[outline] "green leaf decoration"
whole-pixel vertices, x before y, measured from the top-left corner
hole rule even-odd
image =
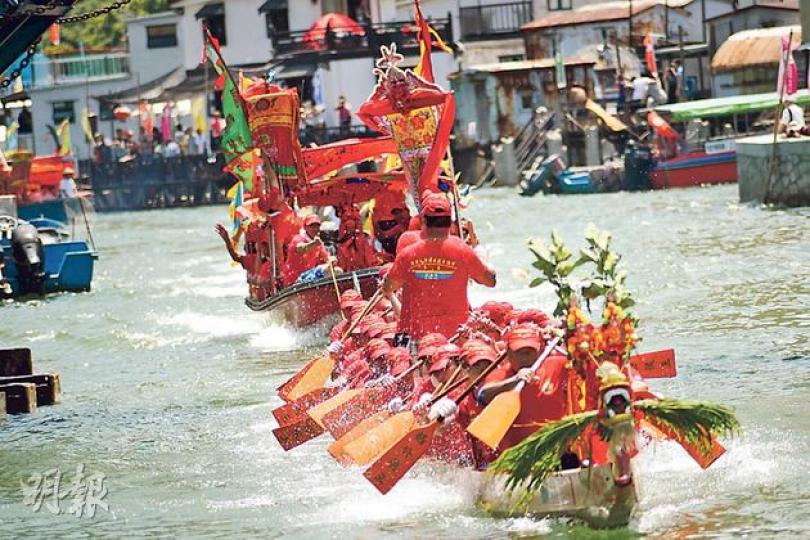
[[[712,443],[712,435],[718,437],[736,435],[740,430],[740,424],[733,410],[726,406],[709,402],[680,400],[671,398],[667,398],[659,400],[644,400],[633,403],[633,407],[652,417],[665,426],[677,433],[704,453],[709,453]]]
[[[597,420],[597,411],[588,412],[567,416],[557,421],[546,423],[537,431],[519,444],[507,450],[490,466],[488,470],[507,474],[506,486],[509,491],[524,487],[530,492],[536,491],[548,476],[559,469],[560,459],[574,441],[579,438],[587,427]]]
[[[544,283],[549,282],[547,281],[549,280],[544,277],[537,277],[530,282],[529,286],[530,288],[534,288],[539,286]]]

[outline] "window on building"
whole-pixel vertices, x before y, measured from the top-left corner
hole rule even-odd
[[[99,121],[108,121],[113,119],[113,112],[114,104],[104,100],[99,100]]]
[[[53,112],[53,121],[55,126],[57,126],[67,118],[70,123],[74,123],[75,119],[74,108],[74,101],[58,101],[52,102]]]
[[[512,54],[508,55],[498,55],[498,62],[500,63],[504,62],[521,61],[525,59],[525,54]]]
[[[147,39],[147,47],[148,49],[175,47],[178,43],[177,39],[176,24],[163,24],[161,25],[151,25],[146,27]]]
[[[195,17],[203,22],[207,26],[210,31],[212,36],[218,40],[221,46],[227,45],[227,41],[225,17],[225,9],[223,3],[207,4],[196,13]]]
[[[572,4],[571,0],[547,0],[547,7],[548,11],[570,10],[572,8]]]
[[[276,34],[285,32],[289,32],[289,17],[288,4],[287,0],[266,0],[259,9],[259,13],[264,13],[267,33],[267,37],[271,38]]]

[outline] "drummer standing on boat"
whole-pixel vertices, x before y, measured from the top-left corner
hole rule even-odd
[[[473,250],[459,238],[449,234],[452,221],[450,203],[442,194],[436,194],[425,199],[422,209],[425,230],[424,237],[397,254],[395,261],[383,284],[384,292],[390,296],[397,290],[402,289],[402,309],[398,330],[416,339],[435,331],[449,337],[467,319],[470,309],[467,294],[467,286],[470,279],[488,287],[494,287],[496,283],[495,271],[482,262]]]

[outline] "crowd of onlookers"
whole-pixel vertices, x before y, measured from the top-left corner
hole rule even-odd
[[[172,137],[165,138],[159,129],[153,128],[148,138],[143,127],[139,131],[139,136],[135,137],[131,129],[119,128],[115,130],[115,137],[111,140],[99,133],[94,134],[93,158],[95,163],[126,162],[137,158],[143,155],[170,157],[188,156],[204,156],[218,149],[218,141],[212,140],[210,144],[203,130],[198,128],[184,127],[181,123],[177,123]]]

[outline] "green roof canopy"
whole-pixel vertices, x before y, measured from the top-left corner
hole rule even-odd
[[[700,100],[660,106],[655,108],[656,112],[667,115],[674,121],[684,121],[714,117],[729,116],[737,114],[753,113],[775,108],[778,101],[778,96],[776,92]],[[795,96],[797,104],[802,105],[810,104],[810,90],[801,90]]]

